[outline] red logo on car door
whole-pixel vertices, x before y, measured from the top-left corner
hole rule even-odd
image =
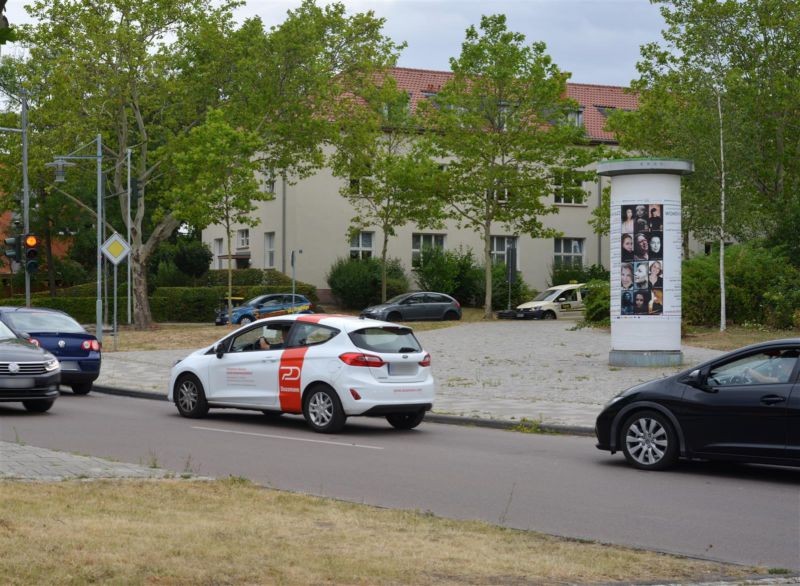
[[[302,413],[301,388],[301,380],[302,368],[305,355],[308,350],[307,346],[302,347],[290,348],[283,351],[281,358],[279,369],[279,397],[281,410],[290,413]]]

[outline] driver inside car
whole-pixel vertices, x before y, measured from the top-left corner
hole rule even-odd
[[[797,359],[796,353],[785,352],[782,356],[773,358],[771,361],[769,374],[764,373],[752,368],[748,368],[744,371],[744,375],[751,381],[755,383],[784,383],[788,382],[794,369]]]

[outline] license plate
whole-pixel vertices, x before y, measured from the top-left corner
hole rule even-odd
[[[21,377],[17,378],[6,377],[2,377],[0,380],[0,388],[13,389],[21,389],[32,388],[34,385],[34,379],[30,378]]]
[[[60,361],[60,366],[62,371],[75,371],[80,370],[77,361]]]
[[[417,365],[414,363],[390,363],[388,371],[390,375],[403,376],[411,375],[416,374],[417,370]]]
[[[517,312],[516,317],[519,318],[523,318],[525,314],[522,312]]]

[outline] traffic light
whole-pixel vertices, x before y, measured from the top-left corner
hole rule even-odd
[[[23,239],[25,255],[24,263],[26,272],[31,273],[35,273],[38,268],[38,247],[40,242],[39,237],[33,234],[26,234]]]
[[[21,237],[18,235],[5,238],[4,243],[5,247],[4,251],[4,255],[9,258],[13,262],[21,262]]]

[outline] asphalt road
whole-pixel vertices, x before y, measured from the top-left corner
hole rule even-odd
[[[31,415],[15,404],[0,405],[0,439],[42,447],[217,477],[242,476],[265,486],[387,507],[428,511],[444,517],[483,520],[512,527],[740,563],[800,570],[800,470],[754,466],[692,463],[664,473],[640,472],[626,466],[621,455],[612,456],[596,450],[592,438],[526,434],[490,429],[425,423],[413,432],[398,432],[381,419],[350,419],[344,433],[332,436],[313,434],[300,417],[288,416],[272,421],[257,413],[218,410],[203,420],[180,419],[173,406],[164,402],[94,394],[84,397],[65,394],[47,415]]]

